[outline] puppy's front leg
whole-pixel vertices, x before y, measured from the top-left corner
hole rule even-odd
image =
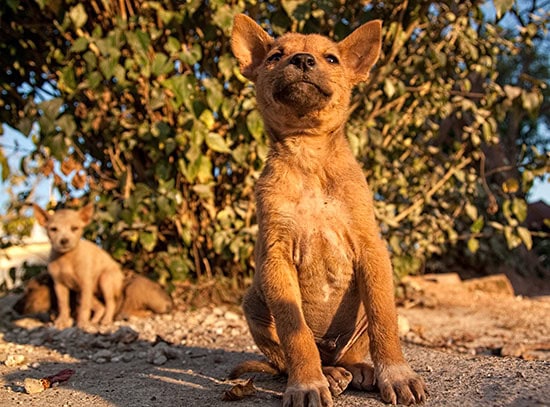
[[[77,322],[78,327],[85,330],[90,328],[90,319],[93,301],[94,301],[94,288],[92,284],[88,283],[83,283],[81,287],[80,296],[80,303],[78,311]]]
[[[389,254],[383,241],[377,236],[370,235],[366,240],[366,247],[362,256],[360,270],[362,276],[361,295],[368,317],[368,332],[370,339],[370,351],[375,370],[375,380],[384,401],[393,404],[400,403],[409,405],[418,402],[423,402],[426,398],[426,389],[422,378],[413,371],[406,362],[402,353],[398,335],[397,316],[394,298],[392,269]]]
[[[283,397],[283,407],[329,407],[333,405],[328,382],[322,371],[320,356],[313,335],[305,320],[302,310],[300,292],[297,273],[289,255],[282,254],[291,252],[282,250],[273,244],[265,257],[265,261],[260,261],[260,278],[267,304],[274,318],[277,334],[280,340],[286,363],[288,375],[287,387]]]
[[[59,282],[54,280],[54,290],[56,295],[58,306],[59,314],[54,323],[55,327],[58,329],[63,329],[71,327],[73,324],[73,320],[70,314],[70,292],[69,288]]]

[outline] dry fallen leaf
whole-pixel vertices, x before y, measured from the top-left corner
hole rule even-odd
[[[252,378],[243,384],[237,384],[229,390],[224,392],[222,399],[224,401],[235,401],[242,400],[244,397],[255,394],[256,389],[253,384],[253,380]]]

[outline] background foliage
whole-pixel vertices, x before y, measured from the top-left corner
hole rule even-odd
[[[494,9],[477,0],[436,2],[420,0],[375,2],[351,1],[265,1],[92,0],[8,0],[0,11],[0,121],[16,128],[37,145],[21,163],[21,170],[10,173],[6,162],[7,150],[0,154],[3,179],[16,183],[18,177],[34,174],[52,178],[59,202],[78,205],[83,198],[97,200],[97,222],[89,234],[128,267],[165,280],[223,276],[244,277],[251,273],[253,244],[256,231],[253,189],[267,151],[262,122],[255,108],[254,90],[239,73],[228,44],[234,14],[245,11],[276,36],[288,30],[324,33],[341,39],[364,21],[379,18],[384,21],[383,53],[369,83],[361,85],[353,96],[348,138],[376,195],[376,210],[389,243],[397,275],[419,271],[427,264],[447,268],[460,261],[486,268],[511,257],[509,252],[521,246],[531,249],[537,238],[524,224],[528,209],[525,199],[535,178],[549,171],[548,138],[541,140],[541,126],[548,121],[548,62],[543,50],[549,15],[537,2],[494,1]],[[10,201],[6,229],[23,231],[21,220],[33,196],[27,192]],[[505,29],[498,23],[506,15],[519,29]]]

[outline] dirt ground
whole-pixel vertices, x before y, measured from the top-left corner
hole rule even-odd
[[[225,381],[228,371],[239,362],[260,356],[249,334],[239,306],[225,305],[189,309],[180,303],[174,313],[120,321],[96,334],[84,333],[75,328],[58,331],[51,326],[30,318],[16,319],[11,307],[17,296],[9,294],[0,300],[0,406],[94,406],[98,407],[129,406],[280,406],[286,379],[259,374],[252,375],[255,392],[239,401],[222,401],[223,394],[241,381]],[[525,298],[512,295],[506,286],[494,281],[484,284],[461,283],[453,274],[442,277],[427,277],[407,280],[402,288],[407,297],[400,304],[402,342],[409,362],[426,380],[431,394],[425,406],[550,406],[550,297]],[[335,400],[335,406],[383,406],[378,394],[347,390]],[[65,369],[71,369],[75,372],[68,380],[36,394],[27,394],[24,382],[54,375]]]

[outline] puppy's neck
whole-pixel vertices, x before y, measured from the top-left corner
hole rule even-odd
[[[301,134],[286,136],[281,138],[271,137],[271,143],[269,156],[270,158],[283,161],[285,165],[297,167],[310,171],[316,172],[331,165],[337,156],[350,153],[349,146],[345,136],[343,126],[333,132],[321,135]]]

